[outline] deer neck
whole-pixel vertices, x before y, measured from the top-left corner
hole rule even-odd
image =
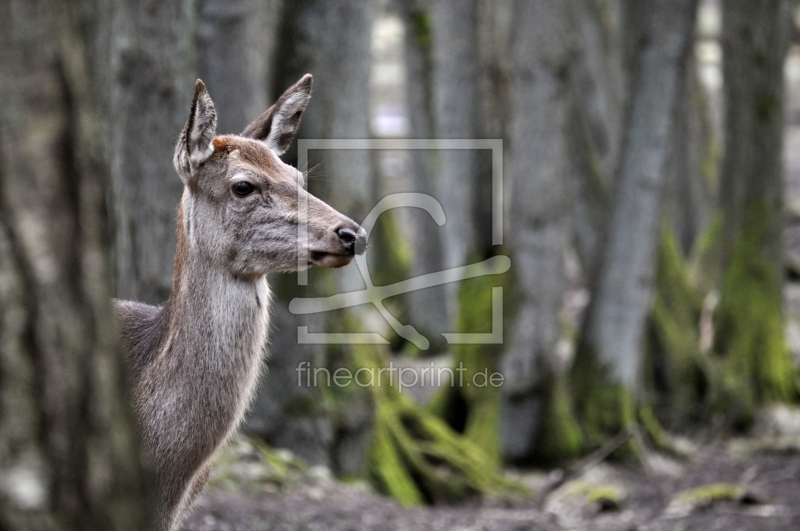
[[[163,338],[162,351],[176,368],[175,374],[191,379],[190,385],[196,386],[196,391],[215,404],[221,405],[224,411],[219,411],[220,429],[233,428],[225,425],[240,420],[255,389],[267,334],[268,320],[269,290],[265,276],[245,279],[238,278],[194,249],[190,232],[190,221],[186,217],[188,192],[181,203],[178,215],[178,243],[172,293],[166,308],[168,312]]]

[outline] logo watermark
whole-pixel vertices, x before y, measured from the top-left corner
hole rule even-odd
[[[294,298],[289,305],[289,311],[294,314],[314,314],[371,303],[397,334],[422,350],[428,350],[430,341],[412,326],[400,323],[386,308],[383,302],[387,298],[423,289],[477,277],[500,274],[510,271],[511,261],[507,256],[495,256],[481,262],[423,275],[385,286],[375,286],[372,282],[365,255],[355,256],[355,262],[366,285],[364,290],[316,298]],[[497,139],[298,139],[298,167],[308,166],[308,152],[313,149],[346,150],[492,150],[492,245],[503,245],[503,171],[502,160],[503,140]],[[362,225],[368,236],[382,213],[398,208],[417,208],[426,211],[440,227],[447,220],[441,204],[432,196],[420,193],[397,193],[385,197],[370,211]],[[492,331],[488,333],[456,332],[441,332],[448,344],[501,344],[503,340],[503,287],[493,287],[492,292]],[[298,344],[389,344],[386,339],[374,332],[336,333],[309,332],[308,326],[298,326]],[[300,223],[298,239],[301,250],[306,248],[307,238],[308,205],[306,196],[301,196],[298,205]],[[298,285],[307,285],[306,253],[301,251],[298,255]]]
[[[347,387],[353,384],[363,388],[387,386],[396,388],[401,394],[405,388],[418,387],[437,387],[449,386],[486,388],[487,387],[502,387],[505,377],[499,372],[491,372],[487,369],[471,372],[461,362],[455,367],[434,366],[426,367],[397,367],[390,361],[387,367],[363,367],[353,371],[347,368],[338,368],[332,371],[323,367],[313,367],[309,361],[303,361],[296,368],[298,387],[311,387],[324,386]]]

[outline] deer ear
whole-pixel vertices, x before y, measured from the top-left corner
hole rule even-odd
[[[176,147],[173,161],[176,169],[185,184],[189,182],[199,166],[210,158],[214,151],[213,140],[216,134],[217,118],[214,105],[203,82],[198,79],[196,83],[194,97],[189,118],[181,133]]]
[[[289,147],[299,127],[302,115],[311,97],[312,85],[312,78],[311,74],[306,74],[296,83],[284,92],[277,102],[244,130],[242,136],[263,141],[273,151],[278,155],[283,154]]]

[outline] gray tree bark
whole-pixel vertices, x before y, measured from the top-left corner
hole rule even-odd
[[[218,134],[238,134],[273,103],[266,100],[273,82],[274,58],[277,42],[278,25],[281,20],[283,0],[199,0],[198,41],[199,72],[213,98],[218,115]]]
[[[150,528],[146,486],[133,419],[127,402],[122,361],[117,345],[111,302],[109,223],[106,208],[107,172],[94,105],[90,96],[82,22],[75,3],[57,0],[14,0],[0,4],[0,152],[0,414],[0,528],[19,530],[144,530]]]
[[[478,34],[478,0],[451,2],[444,0],[431,0],[431,32],[434,124],[433,128],[436,138],[450,138],[473,139],[480,136],[480,92]],[[478,182],[478,153],[474,150],[444,150],[438,153],[438,162],[432,183],[436,198],[442,206],[447,218],[442,230],[443,265],[447,269],[464,265],[475,251],[476,228],[473,213],[475,201],[475,189]],[[458,312],[458,283],[446,285],[447,320],[452,324]]]
[[[749,209],[753,203],[760,202],[769,213],[765,230],[769,235],[763,243],[764,258],[779,268],[783,262],[782,230],[783,186],[783,174],[781,152],[783,129],[783,62],[788,41],[790,3],[784,0],[773,0],[755,3],[728,0],[723,3],[723,24],[722,37],[724,49],[723,72],[725,83],[725,146],[722,170],[720,174],[720,203],[726,220],[723,240],[725,267],[729,264],[740,233],[749,220]]]
[[[513,291],[517,309],[512,323],[506,326],[510,336],[500,365],[505,378],[501,416],[501,436],[506,457],[513,460],[524,459],[530,454],[536,442],[542,404],[541,386],[557,371],[556,346],[561,336],[560,312],[564,287],[564,257],[570,241],[570,188],[566,137],[570,104],[568,85],[573,52],[572,43],[574,38],[568,6],[561,2],[518,2],[514,13],[511,94],[511,123],[508,146],[506,186],[510,186],[509,229],[507,236],[512,257]]]
[[[671,228],[684,254],[689,256],[698,238],[707,227],[715,204],[715,195],[716,175],[709,174],[715,166],[716,149],[705,97],[697,75],[695,61],[690,57],[686,75],[680,89],[680,94],[676,106],[670,153],[667,164],[667,176],[664,194],[665,218],[670,220]]]
[[[593,293],[573,372],[580,396],[576,397],[578,414],[592,445],[604,430],[615,430],[625,423],[625,405],[638,391],[644,326],[650,307],[655,267],[654,260],[661,211],[659,207],[664,180],[676,101],[692,39],[696,10],[696,0],[667,1],[655,0],[651,3],[649,30],[641,52],[614,197],[599,273],[595,279]],[[599,395],[593,392],[607,386],[619,391]],[[615,415],[621,420],[614,426],[605,423]],[[616,412],[600,417],[603,407]],[[603,395],[610,402],[602,404]]]
[[[782,147],[783,125],[783,65],[788,39],[791,3],[784,0],[772,0],[753,3],[740,0],[728,0],[723,3],[723,71],[725,82],[725,150],[721,175],[720,201],[723,217],[721,249],[723,276],[719,303],[715,316],[714,349],[722,363],[714,404],[731,425],[740,428],[752,422],[756,407],[765,403],[797,400],[793,366],[787,348],[782,319],[782,290],[784,259],[782,235],[784,225]]]
[[[572,208],[575,246],[583,269],[587,273],[595,270],[602,244],[606,217],[611,199],[611,192],[620,156],[628,107],[631,71],[626,52],[626,39],[635,39],[636,29],[631,20],[624,0],[600,3],[596,0],[581,0],[574,9],[579,51],[570,87],[574,97],[569,122],[569,157],[572,162],[573,186]]]
[[[195,0],[148,0],[142,1],[114,0],[92,4],[96,11],[94,61],[94,77],[100,98],[104,134],[109,140],[112,182],[116,209],[116,249],[117,297],[155,304],[164,303],[170,292],[176,242],[174,224],[177,206],[183,187],[173,168],[172,157],[175,143],[184,123],[196,76],[195,44],[196,26]]]
[[[406,69],[406,96],[410,138],[434,138],[433,66],[431,21],[430,6],[424,1],[412,2],[398,1],[393,4],[405,24],[404,50]],[[436,352],[447,348],[444,338],[438,333],[452,329],[452,322],[448,317],[447,297],[449,293],[445,285],[411,292],[405,296],[409,322],[431,341],[430,351]],[[444,270],[443,236],[442,231],[428,215],[413,215],[409,217],[410,228],[407,232],[413,253],[408,276],[413,277]],[[435,182],[436,169],[435,153],[427,150],[411,150],[409,154],[411,165],[411,177],[415,191],[436,197]]]

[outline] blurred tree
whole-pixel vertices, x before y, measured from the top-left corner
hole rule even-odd
[[[199,76],[205,83],[214,100],[218,115],[218,130],[220,134],[238,134],[257,117],[263,113],[272,102],[267,101],[273,80],[274,58],[277,42],[278,25],[281,19],[283,0],[198,0],[198,42]]]
[[[392,6],[400,15],[405,25],[405,36],[404,47],[406,71],[406,94],[409,123],[409,137],[427,139],[435,137],[434,128],[432,26],[429,2],[423,0],[413,1],[396,0]],[[453,292],[446,285],[409,292],[405,298],[409,322],[430,340],[429,354],[446,350],[447,346],[440,332],[453,329],[448,307],[448,296]],[[443,239],[441,231],[432,218],[426,215],[418,216],[410,216],[411,227],[408,233],[413,239],[413,258],[410,265],[409,277],[414,277],[444,269]],[[436,153],[428,150],[411,150],[409,154],[411,161],[410,173],[415,191],[438,197],[434,186],[436,171]]]
[[[436,138],[479,138],[480,126],[478,27],[478,0],[451,2],[444,0],[431,0],[431,19],[432,70],[433,128]],[[432,182],[437,200],[442,204],[447,220],[443,228],[443,264],[446,269],[464,265],[474,251],[476,230],[472,207],[475,201],[475,190],[477,182],[477,154],[475,150],[442,150],[439,154],[436,177]],[[457,284],[448,284],[448,322],[453,323],[457,311]]]
[[[111,302],[109,221],[106,212],[107,168],[87,73],[84,28],[77,3],[59,0],[13,0],[0,4],[0,155],[0,380],[0,528],[10,530],[150,530],[146,487],[133,420],[126,398],[122,361],[115,336]]]
[[[643,377],[644,394],[642,402],[652,406],[657,418],[670,429],[679,429],[708,420],[708,394],[711,369],[707,355],[701,350],[700,323],[705,296],[711,288],[711,278],[718,274],[717,268],[708,263],[710,236],[718,232],[719,220],[711,220],[715,205],[719,151],[717,138],[712,129],[704,91],[699,84],[695,61],[690,54],[685,78],[680,87],[670,141],[662,203],[662,223],[657,255],[657,266],[653,304],[648,321]]]
[[[479,138],[506,138],[510,103],[511,73],[514,65],[510,58],[512,32],[514,28],[514,2],[480,0],[472,6],[474,11],[462,11],[460,16],[478,19],[473,28],[478,48],[477,64],[471,67],[473,89],[476,93],[479,107],[472,110],[473,130]],[[493,386],[476,386],[471,384],[479,374],[492,374],[498,371],[503,346],[491,344],[455,344],[450,347],[453,354],[453,367],[457,370],[465,370],[462,385],[444,386],[429,405],[430,409],[447,422],[449,426],[483,449],[496,467],[502,461],[502,444],[499,436],[501,391]],[[471,203],[460,205],[462,216],[467,216],[472,224],[472,241],[467,242],[471,260],[487,258],[502,251],[494,245],[492,230],[495,209],[491,152],[475,150],[471,155],[471,173],[464,176],[472,179]],[[512,305],[509,275],[493,275],[464,281],[457,285],[455,330],[464,333],[491,330],[487,326],[494,311],[493,287],[502,287],[504,291],[503,309],[505,318],[510,318]],[[436,197],[451,193],[448,188],[439,187]],[[437,108],[438,113],[445,113],[448,108]],[[458,203],[449,197],[453,208]],[[457,155],[452,154],[454,162],[459,162]],[[470,28],[470,22],[461,27]]]
[[[174,226],[176,211],[183,187],[173,168],[172,159],[175,143],[185,121],[185,114],[195,80],[196,26],[195,4],[193,0],[113,0],[109,2],[89,2],[87,11],[93,15],[92,75],[100,98],[102,124],[111,159],[112,184],[115,203],[117,297],[161,305],[170,293],[176,242]]]
[[[573,96],[568,130],[569,156],[573,178],[572,189],[572,221],[575,247],[583,270],[587,275],[596,270],[602,246],[606,218],[610,203],[611,192],[620,157],[628,108],[631,78],[633,74],[629,48],[639,40],[643,17],[636,15],[634,2],[619,0],[604,2],[596,0],[579,0],[573,10],[576,28],[577,56],[571,77],[570,91]]]
[[[557,348],[562,335],[561,314],[565,284],[564,260],[570,241],[570,184],[568,174],[567,133],[570,104],[569,82],[575,55],[574,25],[568,4],[561,2],[518,2],[513,17],[511,58],[512,66],[507,184],[510,188],[509,225],[515,228],[508,235],[514,278],[508,296],[513,298],[516,308],[508,330],[508,341],[501,365],[504,377],[501,431],[505,455],[512,460],[529,460],[534,453],[542,457],[569,456],[579,448],[579,432],[569,421],[569,403],[563,378],[564,362],[559,362]]]
[[[778,0],[751,2],[744,0],[725,0],[723,4],[723,61],[725,108],[725,145],[720,187],[720,201],[723,218],[721,240],[723,277],[719,304],[716,310],[714,351],[722,361],[715,404],[732,425],[741,427],[752,421],[755,406],[773,401],[788,401],[796,398],[794,372],[784,334],[782,315],[782,284],[784,261],[782,240],[783,220],[782,138],[783,132],[783,62],[788,41],[790,1]]]
[[[655,267],[655,249],[659,233],[661,191],[665,178],[669,143],[675,108],[692,40],[697,0],[653,0],[648,5],[648,31],[642,44],[633,87],[629,114],[603,252],[597,274],[592,280],[593,295],[571,373],[574,407],[587,447],[594,447],[635,421],[635,399],[640,390],[641,355],[647,314],[650,308]]]

